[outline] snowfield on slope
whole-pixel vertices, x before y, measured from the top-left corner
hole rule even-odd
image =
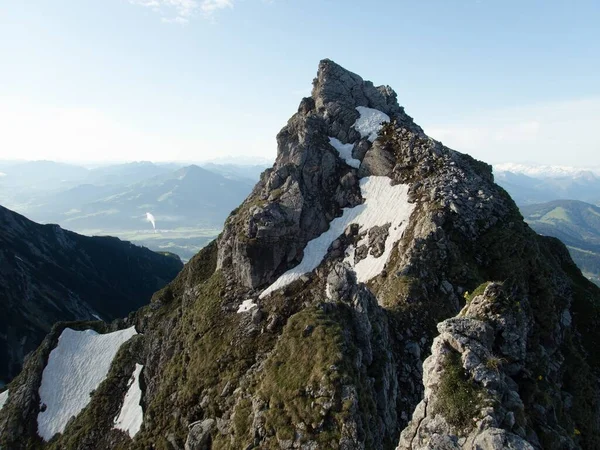
[[[349,225],[355,223],[359,225],[361,232],[366,231],[375,226],[381,226],[390,223],[389,235],[385,242],[385,251],[378,259],[371,255],[354,266],[354,258],[346,257],[357,273],[357,280],[365,282],[381,273],[391,253],[393,247],[403,234],[415,205],[408,202],[408,185],[391,185],[391,178],[383,176],[370,176],[360,180],[361,193],[364,199],[364,203],[353,208],[345,208],[341,217],[333,219],[330,223],[329,229],[316,238],[308,242],[304,250],[304,255],[300,264],[284,273],[272,284],[261,293],[260,298],[264,298],[271,293],[297,280],[303,275],[312,271],[319,266],[333,241],[339,237]]]
[[[353,147],[354,149],[354,144],[344,144],[337,139],[333,137],[329,137],[330,144],[336,149],[340,156],[346,163],[348,165],[355,168],[359,168],[361,161],[357,159],[353,158],[352,153]]]
[[[61,333],[57,345],[50,353],[48,362],[43,372],[41,385],[39,389],[40,401],[46,408],[37,415],[38,433],[45,441],[49,441],[55,434],[63,432],[71,417],[76,416],[86,407],[90,400],[90,393],[95,390],[106,377],[112,362],[121,345],[137,334],[134,327],[105,334],[100,334],[92,330],[77,331],[67,328]]]
[[[353,126],[361,135],[361,137],[368,137],[368,140],[372,142],[376,139],[379,131],[381,129],[384,122],[390,122],[390,117],[386,114],[376,109],[360,106],[355,108],[359,112],[360,116],[356,121]]]
[[[124,399],[119,415],[115,419],[114,428],[124,431],[132,438],[137,434],[140,429],[143,422],[143,411],[141,405],[142,392],[139,383],[139,379],[143,365],[137,364],[137,362],[130,381],[129,387]]]
[[[0,394],[0,410],[1,410],[8,399],[8,395],[9,391],[7,390],[1,393]]]

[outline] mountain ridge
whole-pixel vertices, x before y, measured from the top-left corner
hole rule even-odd
[[[547,203],[522,206],[521,211],[529,225],[540,234],[558,238],[567,246],[572,257],[587,277],[597,284],[600,284],[600,208],[591,204],[574,200],[557,200]]]

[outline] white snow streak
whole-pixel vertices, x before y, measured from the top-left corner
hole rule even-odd
[[[144,365],[136,364],[134,371],[130,380],[129,388],[126,394],[119,414],[115,419],[114,428],[124,431],[132,438],[137,434],[140,429],[143,422],[143,411],[141,405],[142,392],[139,383],[139,377]]]
[[[390,117],[386,114],[376,109],[360,106],[355,108],[359,112],[360,116],[356,121],[353,126],[361,135],[361,137],[368,137],[368,140],[372,142],[376,139],[379,131],[382,127],[382,123],[386,122],[390,122]]]
[[[63,432],[67,423],[73,416],[77,416],[90,400],[90,393],[97,388],[106,377],[113,359],[122,344],[136,334],[135,326],[127,329],[105,334],[99,334],[92,330],[77,331],[67,328],[62,332],[57,345],[51,352],[46,366],[43,372],[41,385],[39,390],[40,402],[47,408],[38,414],[38,434],[47,442],[57,433]]]
[[[370,255],[366,259],[359,262],[355,268],[358,280],[364,282],[381,273],[394,245],[400,238],[407,224],[415,205],[408,202],[408,185],[391,185],[391,179],[384,176],[372,176],[361,179],[360,183],[364,203],[353,208],[344,208],[342,216],[331,220],[329,229],[316,238],[308,242],[304,250],[304,257],[300,264],[284,273],[271,285],[260,294],[261,299],[273,292],[297,280],[304,274],[312,271],[321,263],[333,241],[339,237],[350,224],[355,223],[361,227],[361,231],[366,231],[375,226],[381,226],[391,222],[388,238],[385,243],[385,253],[377,259]],[[349,258],[352,266],[354,258]]]
[[[1,410],[8,399],[8,397],[9,391],[7,390],[1,393],[0,394],[0,410]]]
[[[346,163],[348,165],[355,168],[359,168],[361,161],[357,159],[353,158],[352,153],[353,147],[354,149],[354,144],[344,144],[337,139],[333,137],[329,137],[330,143],[338,152],[340,156]]]
[[[247,312],[256,307],[258,306],[254,303],[252,299],[247,299],[249,300],[244,300],[237,310],[237,313],[240,313]]]

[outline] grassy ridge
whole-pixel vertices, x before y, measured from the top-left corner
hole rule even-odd
[[[600,207],[580,201],[570,200],[557,200],[548,203],[525,206],[521,207],[521,211],[529,225],[537,232],[541,234],[558,238],[566,244],[573,259],[587,278],[600,286]]]

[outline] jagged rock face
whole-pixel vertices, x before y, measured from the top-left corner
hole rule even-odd
[[[14,212],[0,206],[0,299],[4,313],[0,319],[0,383],[5,383],[20,372],[25,355],[37,348],[54,323],[62,321],[103,319],[109,321],[126,315],[148,302],[154,292],[173,280],[184,264],[175,256],[162,255],[115,238],[105,237],[86,237],[63,229],[56,225],[39,225]]]
[[[424,371],[425,399],[417,406],[410,425],[403,431],[398,449],[464,448],[468,449],[495,448],[534,449],[526,440],[524,404],[518,393],[518,384],[510,377],[520,373],[525,367],[528,328],[531,322],[524,311],[522,305],[516,306],[502,291],[502,285],[491,283],[485,289],[484,293],[473,298],[456,317],[446,320],[438,325],[439,336],[433,341],[432,354],[425,360]],[[470,396],[458,405],[453,403],[464,391]],[[454,429],[469,430],[459,438]],[[573,442],[569,442],[569,447],[574,448]]]
[[[423,133],[398,105],[394,91],[386,86],[378,87],[328,60],[321,61],[311,97],[303,99],[297,112],[277,136],[278,156],[274,167],[262,176],[261,181],[252,194],[227,222],[219,243],[219,268],[232,271],[232,278],[250,288],[261,286],[273,280],[275,276],[299,262],[307,242],[327,230],[330,221],[341,213],[342,208],[355,206],[361,202],[357,171],[340,159],[330,141],[332,137],[342,142],[354,144],[354,156],[365,155],[372,143],[353,127],[360,115],[356,107],[366,107],[378,110],[418,133]],[[380,174],[379,163],[373,162],[374,174]]]
[[[0,444],[12,449],[33,446],[51,448],[210,449],[405,449],[598,448],[600,436],[598,387],[600,291],[582,277],[559,242],[533,234],[506,193],[494,183],[490,166],[429,139],[396,102],[396,94],[388,87],[376,87],[328,60],[321,61],[311,98],[303,99],[297,112],[278,135],[278,157],[273,168],[266,171],[248,199],[228,218],[223,234],[188,263],[175,281],[155,295],[152,303],[113,327],[120,329],[134,325],[140,335],[121,349],[104,384],[92,396],[88,407],[49,443],[41,443],[30,426],[39,410],[35,391],[58,331],[48,338],[13,382],[0,417]],[[112,426],[135,364],[143,365],[140,380],[144,416],[141,430],[132,439]]]

